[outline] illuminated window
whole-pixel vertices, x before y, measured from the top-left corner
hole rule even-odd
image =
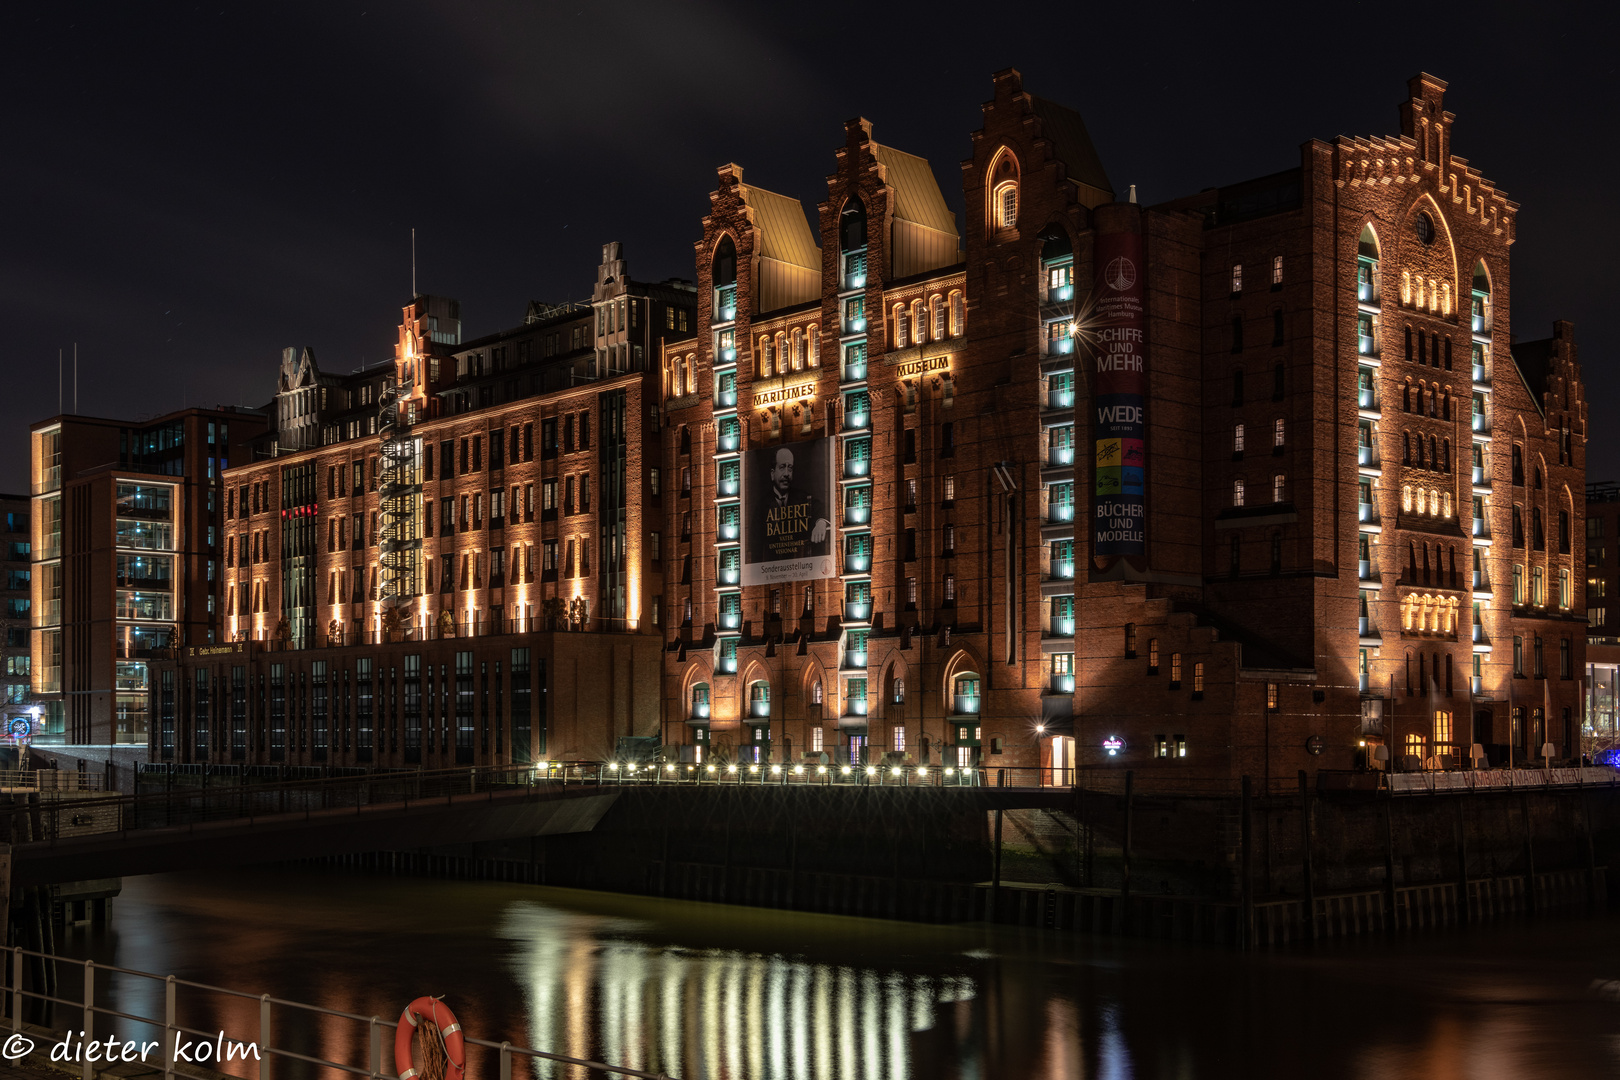
[[[1273,495],[1273,503],[1281,503],[1285,501],[1285,474],[1274,474]]]
[[[1273,682],[1266,683],[1266,707],[1268,711],[1277,712],[1279,705],[1279,693],[1278,684]]]
[[[1235,264],[1232,266],[1231,281],[1231,293],[1237,294],[1242,292],[1243,284],[1242,264]]]
[[[998,228],[1008,229],[1016,227],[1018,215],[1018,190],[1016,182],[1007,181],[996,189],[994,202]]]
[[[1178,652],[1173,652],[1171,656],[1170,669],[1170,689],[1179,689],[1182,677],[1182,655]]]
[[[1235,507],[1241,507],[1245,505],[1245,487],[1243,479],[1236,479],[1233,485],[1233,500],[1232,505]]]
[[[1245,448],[1245,426],[1240,423],[1233,426],[1233,450],[1234,454],[1241,454]]]
[[[1148,648],[1148,664],[1149,674],[1156,674],[1159,666],[1159,643],[1157,638],[1150,638]]]
[[[811,751],[817,753],[823,752],[824,744],[824,730],[821,726],[811,727]],[[816,690],[819,694],[819,683],[816,683]]]
[[[1274,447],[1279,448],[1285,446],[1285,419],[1279,418],[1274,421]]]
[[[1279,255],[1274,257],[1272,269],[1272,283],[1275,287],[1281,285],[1283,281],[1283,257]]]
[[[906,733],[904,725],[893,727],[893,742],[892,749],[897,752],[904,752],[906,748]]]
[[[955,290],[950,297],[951,327],[951,337],[961,337],[965,331],[965,302],[964,293]]]
[[[1205,666],[1203,662],[1195,662],[1194,667],[1193,685],[1192,689],[1194,693],[1202,693],[1204,689],[1204,672]]]

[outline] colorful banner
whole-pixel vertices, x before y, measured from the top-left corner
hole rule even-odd
[[[836,577],[833,550],[835,538],[834,439],[824,438],[747,450],[743,457],[742,492],[743,541],[742,585],[773,584]]]
[[[1146,402],[1147,392],[1142,237],[1135,233],[1111,233],[1098,236],[1094,253],[1100,272],[1085,338],[1093,367],[1094,442],[1093,555],[1099,557],[1145,555]]]

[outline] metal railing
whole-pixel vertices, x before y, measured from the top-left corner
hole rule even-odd
[[[305,780],[252,784],[246,771],[240,775],[240,782],[215,786],[177,785],[159,792],[53,799],[35,808],[26,804],[0,807],[0,829],[7,828],[11,817],[36,815],[37,827],[9,835],[30,835],[54,847],[60,840],[161,828],[190,827],[215,822],[277,816],[380,812],[431,803],[449,806],[480,798],[554,798],[566,784],[561,778],[530,765],[449,768],[441,770],[407,770]]]
[[[9,791],[25,790],[58,793],[91,792],[103,790],[103,774],[50,769],[30,770],[0,770],[0,788]]]
[[[191,1061],[219,1070],[239,1062],[258,1080],[270,1080],[272,1062],[303,1065],[376,1080],[397,1080],[401,1064],[393,1061],[391,1033],[396,1022],[374,1015],[368,1016],[131,969],[12,947],[2,949],[12,979],[5,995],[11,1030],[7,1056],[25,1036],[23,1014],[30,1001],[43,1013],[50,1005],[78,1011],[80,1019],[65,1032],[50,1031],[62,1045],[78,1034],[80,1051],[98,1041],[98,1018],[123,1020],[163,1032],[158,1049],[164,1078],[192,1074]],[[490,1053],[497,1059],[500,1080],[512,1080],[514,1058],[565,1065],[589,1075],[668,1080],[667,1076],[475,1037],[463,1033],[464,1044],[479,1051],[466,1053],[467,1076],[487,1076]],[[222,1030],[202,1031],[180,1021],[180,991],[190,999],[257,1001],[259,1022],[256,1040],[228,1038]],[[163,1016],[147,1016],[97,1002],[98,976],[106,973],[163,985]],[[332,1061],[273,1044],[273,1031],[301,1022],[324,1037],[336,1026],[342,1031],[341,1042],[353,1048],[356,1060]],[[41,969],[46,963],[81,970],[80,992],[76,999],[25,986],[25,961],[31,957]],[[81,1077],[88,1080],[112,1062],[80,1053]],[[108,1031],[109,1047],[136,1041],[120,1033]],[[143,1064],[157,1066],[147,1055],[148,1040],[140,1040]],[[388,1057],[393,1072],[384,1066],[384,1043],[390,1046]],[[211,1060],[221,1050],[232,1055],[225,1061]],[[29,1034],[44,1034],[48,1031],[30,1025]],[[34,1055],[50,1055],[35,1044]]]

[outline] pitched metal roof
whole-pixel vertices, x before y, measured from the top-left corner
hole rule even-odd
[[[752,185],[739,185],[744,202],[755,212],[755,223],[761,234],[760,256],[811,269],[819,273],[821,269],[821,254],[799,200],[780,195]]]
[[[1114,187],[1108,178],[1080,114],[1067,107],[1030,94],[1031,105],[1042,123],[1041,135],[1052,142],[1056,156],[1065,165],[1068,178],[1113,194]]]
[[[895,192],[893,212],[895,216],[944,233],[958,235],[956,220],[945,201],[929,162],[924,158],[874,143],[871,148],[874,156],[885,166],[888,182]]]

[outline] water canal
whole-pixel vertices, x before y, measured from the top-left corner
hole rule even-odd
[[[1440,935],[1353,941],[1242,956],[1222,949],[1081,937],[974,925],[941,927],[728,907],[519,885],[394,878],[312,868],[128,878],[106,929],[71,929],[60,951],[103,962],[390,1019],[419,994],[444,995],[471,1034],[705,1080],[900,1080],[904,1078],[1203,1078],[1293,1076],[1363,1078],[1620,1076],[1620,920],[1503,923]],[[257,1032],[257,1006],[245,1000],[236,1005],[182,1003],[182,1023],[250,1040]],[[354,1059],[346,1029],[306,1025],[275,1032],[275,1041],[321,1057]],[[110,992],[145,1015],[161,1014],[161,988],[114,978]],[[470,1062],[469,1076],[494,1076],[492,1062]]]

